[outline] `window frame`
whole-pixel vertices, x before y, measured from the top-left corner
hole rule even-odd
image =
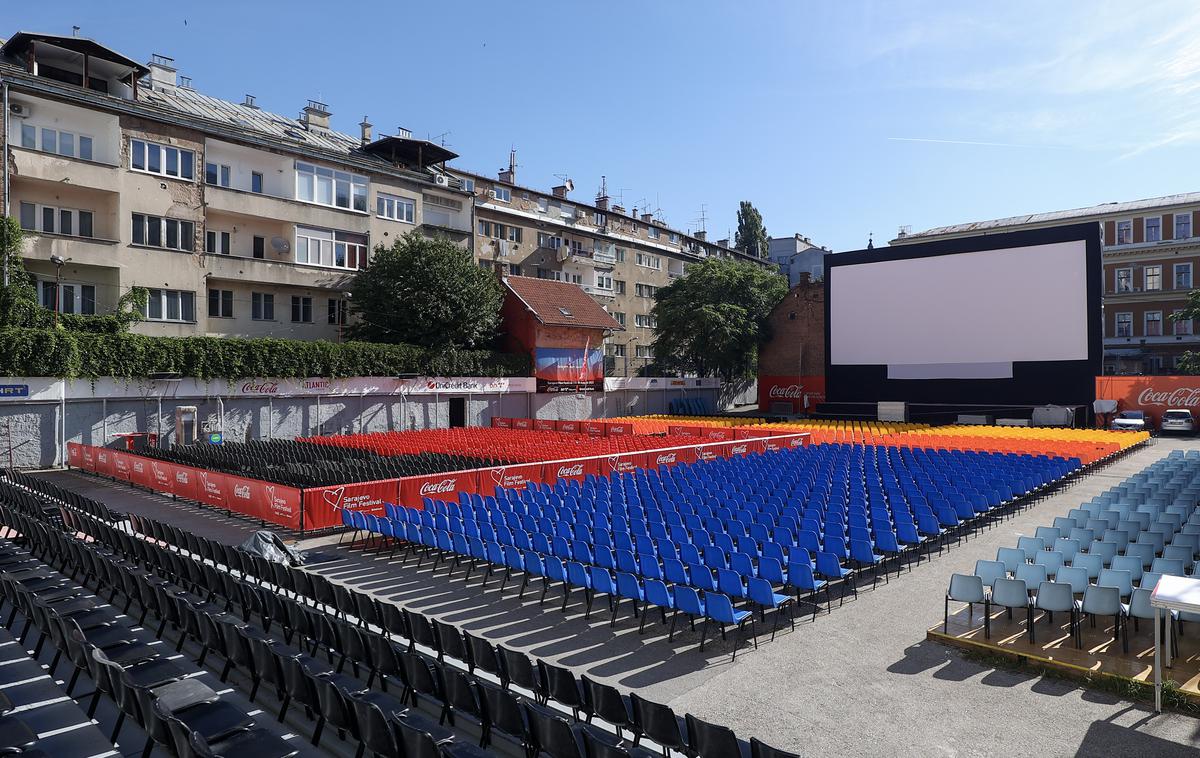
[[[1133,312],[1114,312],[1114,336],[1121,338],[1131,338],[1134,336],[1133,331]],[[1122,334],[1122,323],[1127,327],[1127,333]]]
[[[1159,337],[1164,336],[1163,331],[1163,313],[1160,309],[1155,311],[1145,311],[1143,314],[1143,335],[1146,337]],[[1151,333],[1151,324],[1157,324],[1157,333]],[[1157,317],[1152,319],[1152,316]]]
[[[1193,267],[1191,262],[1177,263],[1173,264],[1173,289],[1177,290],[1182,289],[1190,290],[1194,288]],[[1179,276],[1181,271],[1187,271],[1187,284],[1181,288],[1179,285]]]
[[[230,188],[232,184],[232,167],[228,164],[224,164],[205,161],[205,179],[204,181],[207,186],[212,186],[224,188]],[[209,170],[210,166],[214,169],[215,181],[209,181]]]
[[[1120,245],[1125,245],[1132,244],[1133,238],[1133,226],[1132,219],[1116,221],[1116,238],[1113,244]]]
[[[1143,217],[1143,232],[1144,242],[1150,243],[1162,241],[1162,231],[1161,216],[1155,215]],[[1154,227],[1157,231],[1157,236],[1151,240],[1150,231],[1152,227],[1150,222],[1154,222]]]
[[[1143,267],[1143,291],[1162,291],[1162,264],[1155,264],[1153,265],[1147,265]],[[1157,281],[1157,286],[1150,287],[1150,273],[1152,270],[1156,271]]]
[[[275,322],[274,307],[274,293],[255,291],[251,291],[251,321]]]
[[[1193,217],[1191,212],[1184,213],[1174,213],[1173,225],[1174,229],[1173,240],[1184,240],[1191,239],[1194,233],[1192,226]],[[1180,233],[1181,221],[1187,230],[1187,235],[1182,237]]]
[[[369,203],[370,181],[368,177],[304,161],[296,160],[293,167],[295,176],[293,199],[300,202],[343,210],[355,213],[370,214]],[[346,182],[346,205],[339,203],[340,182]],[[328,202],[319,199],[324,195],[322,179],[327,180]],[[307,185],[310,191],[307,198],[301,190],[302,185]],[[361,208],[357,203],[361,198]]]
[[[131,245],[141,247],[190,253],[195,253],[195,222],[187,220],[168,217],[160,217],[143,213],[133,212],[132,217],[132,224]],[[169,238],[171,223],[176,223],[176,238],[179,246],[173,247],[166,244]],[[152,244],[150,232],[152,227],[157,227],[158,240],[160,244]],[[142,217],[141,232],[142,241],[138,241],[138,217]],[[188,242],[186,246],[182,245],[184,241]],[[151,222],[157,221],[158,225]]]
[[[149,288],[148,293],[147,304],[143,313],[147,321],[170,323],[196,323],[195,300],[195,295],[193,291],[164,288]],[[175,318],[170,317],[172,295],[176,296],[176,304],[179,316]],[[191,318],[184,318],[185,312],[184,301],[190,302],[190,312]],[[156,304],[159,312],[157,317],[152,314]]]
[[[356,271],[365,268],[368,262],[369,248],[369,238],[364,235],[343,231],[296,225],[294,237],[293,262],[298,265],[345,271]],[[318,243],[317,263],[312,261],[312,247],[314,242]],[[343,248],[340,254],[347,264],[338,266],[339,247]],[[324,263],[328,241],[328,263]],[[346,237],[362,238],[362,241],[347,239]],[[302,247],[304,251],[304,260],[300,259]],[[352,257],[356,265],[348,265]],[[303,238],[304,246],[300,245]]]
[[[195,182],[196,151],[134,137],[130,137],[130,147],[129,170],[141,173],[184,181]],[[172,152],[176,153],[175,170],[174,174],[167,170],[168,164],[167,156]],[[150,147],[157,151],[158,169],[150,169]],[[136,166],[140,154],[142,166]],[[190,156],[190,160],[183,160],[184,154]]]
[[[376,192],[376,216],[383,219],[410,224],[415,224],[416,208],[416,203],[414,199],[383,192]],[[400,214],[399,210],[403,204],[407,207],[407,214]],[[386,211],[390,208],[394,211],[390,216]]]
[[[96,284],[76,281],[59,281],[48,277],[37,280],[38,300],[42,307],[53,312],[57,308],[59,313],[68,314],[95,315],[97,311],[96,296]],[[68,288],[73,291],[72,300],[73,305],[71,310],[66,310],[62,307],[66,299],[63,293],[64,288]],[[57,293],[54,301],[47,303],[46,294],[48,290]],[[90,303],[86,295],[90,289]],[[90,304],[90,310],[84,306]]]
[[[205,254],[231,255],[231,250],[232,232],[212,229],[206,229],[205,236]]]
[[[95,239],[95,212],[89,209],[71,208],[20,201],[18,207],[17,221],[19,226],[26,231],[42,234],[51,234],[82,239]],[[24,212],[27,207],[33,208],[34,224],[31,228],[24,223]],[[63,214],[70,214],[72,231],[68,232],[61,231],[62,226]],[[89,219],[89,224],[92,234],[82,234],[83,221],[85,214]],[[50,211],[54,223],[52,229],[45,229],[46,211]]]
[[[1122,267],[1114,270],[1114,293],[1118,294],[1133,293],[1133,286],[1134,276],[1132,267]],[[1122,274],[1125,274],[1127,278],[1127,285],[1125,289],[1121,288]]]
[[[233,291],[216,288],[208,288],[208,318],[213,318],[230,319],[234,318],[233,305]],[[214,313],[214,305],[216,305],[216,313]]]
[[[1193,319],[1186,319],[1178,320],[1172,319],[1172,335],[1177,336],[1191,336],[1193,333]],[[1183,309],[1179,309],[1172,312],[1173,317],[1183,313]]]
[[[291,295],[291,323],[313,324],[312,310],[313,300],[312,296]]]

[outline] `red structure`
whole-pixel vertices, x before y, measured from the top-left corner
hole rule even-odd
[[[775,307],[769,318],[772,329],[772,340],[759,351],[758,397],[760,411],[771,413],[800,414],[812,411],[825,398],[824,285],[819,281],[811,281],[805,276]]]
[[[605,336],[624,328],[579,286],[573,283],[524,277],[507,277],[502,280],[507,290],[501,316],[507,336],[505,350],[512,352],[527,352],[532,356],[538,392],[557,392],[602,391],[604,378],[603,345]]]

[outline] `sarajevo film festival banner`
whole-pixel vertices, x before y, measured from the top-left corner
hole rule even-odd
[[[398,502],[400,479],[387,479],[334,486],[305,488],[303,492],[304,515],[303,526],[304,530],[317,530],[341,525],[343,510],[359,511],[377,516],[386,516],[385,504]]]
[[[536,389],[538,393],[553,392],[571,392],[604,391],[604,378],[603,355],[599,349],[590,347],[580,348],[539,347],[534,349]]]

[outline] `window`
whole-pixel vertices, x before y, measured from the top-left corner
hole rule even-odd
[[[518,243],[522,242],[522,228],[494,222],[484,221],[479,221],[479,234],[483,236]]]
[[[300,264],[356,270],[367,266],[367,238],[363,235],[302,227],[298,226],[296,232],[295,261]]]
[[[538,246],[544,248],[555,250],[560,249],[563,243],[563,239],[560,237],[538,232]]]
[[[1132,292],[1133,282],[1133,268],[1122,268],[1116,270],[1116,287],[1115,292],[1122,293]]]
[[[614,290],[616,294],[620,295],[624,295],[626,292],[626,281],[622,280],[618,280],[614,279]]]
[[[626,326],[626,313],[622,312],[612,312],[610,315],[622,326]]]
[[[347,322],[348,303],[345,299],[337,298],[328,298],[328,312],[327,316],[329,324],[344,326]]]
[[[206,232],[206,252],[210,253],[226,255],[230,255],[231,235],[229,232],[217,231],[210,230]]]
[[[252,172],[251,177],[251,191],[255,193],[264,193],[263,183],[264,177],[261,172]]]
[[[606,346],[608,354],[615,357],[626,357],[626,344],[610,344]]]
[[[1192,285],[1192,263],[1174,264],[1174,289],[1191,289]]]
[[[639,297],[643,297],[650,298],[654,297],[658,289],[658,286],[640,283],[636,283],[635,288],[636,295]]]
[[[60,208],[20,202],[19,223],[23,229],[40,232],[83,237],[93,237],[93,212],[85,210]]]
[[[657,240],[660,236],[660,232],[658,228],[652,225],[648,225],[647,230],[647,236],[651,239]]]
[[[1183,239],[1187,239],[1192,236],[1191,223],[1192,217],[1190,213],[1176,213],[1174,217],[1175,228],[1174,239],[1178,240]]]
[[[1161,216],[1154,216],[1145,218],[1144,223],[1144,236],[1146,242],[1156,242],[1161,241],[1162,235]]]
[[[364,177],[302,162],[296,162],[296,200],[365,212],[367,208],[368,180]]]
[[[637,265],[657,270],[661,270],[661,258],[658,256],[646,254],[639,252],[636,255],[636,261]]]
[[[53,153],[66,157],[78,157],[85,160],[92,160],[92,152],[93,140],[90,136],[48,128],[41,128],[28,124],[22,124],[21,131],[21,146],[27,148]]]
[[[1154,265],[1152,266],[1145,266],[1143,270],[1144,276],[1144,287],[1145,291],[1162,290],[1162,269],[1161,265]]]
[[[40,297],[42,306],[49,310],[72,314],[95,315],[96,311],[95,294],[95,285],[64,282],[60,283],[50,280],[41,281]]]
[[[475,189],[475,180],[471,178],[463,178],[462,183],[463,189],[467,192],[474,193]]]
[[[187,291],[160,289],[150,289],[145,315],[148,320],[159,321],[195,322],[194,301],[194,293]]]
[[[193,179],[195,157],[192,151],[131,138],[131,169],[138,171],[189,180]]]
[[[599,272],[596,272],[595,277],[595,286],[599,289],[608,290],[612,290],[613,286],[613,277],[609,274],[603,274]]]
[[[383,218],[409,223],[414,223],[415,211],[415,202],[411,199],[381,193],[377,194],[377,215]]]
[[[265,258],[265,238],[261,236],[254,236],[252,240],[252,254],[254,258],[261,259]]]
[[[133,244],[154,247],[186,251],[194,251],[194,226],[192,222],[133,213]]]
[[[1162,336],[1162,311],[1149,311],[1144,313],[1144,335],[1148,337],[1153,337]]]
[[[1132,337],[1132,313],[1124,312],[1126,313],[1116,313],[1116,337]]]
[[[620,247],[616,247],[615,252],[616,262],[625,262],[626,258],[626,250]]]
[[[640,345],[635,345],[635,355],[637,358],[652,359],[654,358],[653,350],[650,346]]]
[[[1124,220],[1118,221],[1116,226],[1117,236],[1116,244],[1120,245],[1132,243],[1132,220]]]
[[[233,292],[230,290],[208,289],[208,316],[211,318],[233,318]]]
[[[542,279],[560,281],[562,280],[562,273],[559,271],[545,269],[540,266],[536,268],[536,274],[537,278]]]
[[[497,186],[492,187],[491,196],[492,198],[506,203],[511,202],[511,190],[506,187]]]
[[[231,168],[227,165],[211,163],[205,163],[205,180],[207,184],[224,187],[229,187],[231,179]]]
[[[251,316],[252,320],[263,321],[274,321],[274,295],[270,293],[252,292],[252,312]]]
[[[1174,311],[1175,320],[1173,320],[1173,335],[1191,335],[1193,332],[1193,323],[1191,319],[1183,319],[1179,318],[1183,311],[1179,310]]]
[[[670,232],[669,237],[669,242],[677,244],[679,241],[679,234],[676,232]]]
[[[582,285],[583,281],[582,275],[577,273],[568,273],[565,278],[572,283]]]
[[[635,325],[640,328],[656,328],[657,326],[656,320],[653,316],[644,314],[635,314]]]
[[[607,221],[607,217],[605,213],[600,212],[596,211],[597,212],[593,212],[593,224],[596,226],[605,226]]]
[[[299,323],[312,323],[312,298],[308,296],[291,296],[291,321]]]

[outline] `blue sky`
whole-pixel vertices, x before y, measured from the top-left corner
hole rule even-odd
[[[140,61],[157,52],[172,57],[200,91],[234,100],[252,92],[264,108],[294,116],[309,97],[323,99],[334,113],[334,127],[354,134],[364,114],[385,134],[402,125],[422,137],[441,135],[460,156],[456,166],[489,174],[506,164],[510,146],[518,150],[518,181],[545,189],[569,175],[581,201],[593,198],[602,174],[627,207],[658,209],[670,225],[695,231],[704,207],[711,240],[733,231],[738,200],[749,199],[761,210],[772,237],[799,232],[838,251],[864,247],[869,233],[886,242],[903,223],[917,230],[937,225],[1198,190],[1197,152],[1200,136],[1200,6],[1190,2],[1061,2],[948,3],[942,2],[552,2],[332,3],[210,0],[204,3],[63,1],[6,8],[1,37],[19,29],[70,34],[71,27]]]

